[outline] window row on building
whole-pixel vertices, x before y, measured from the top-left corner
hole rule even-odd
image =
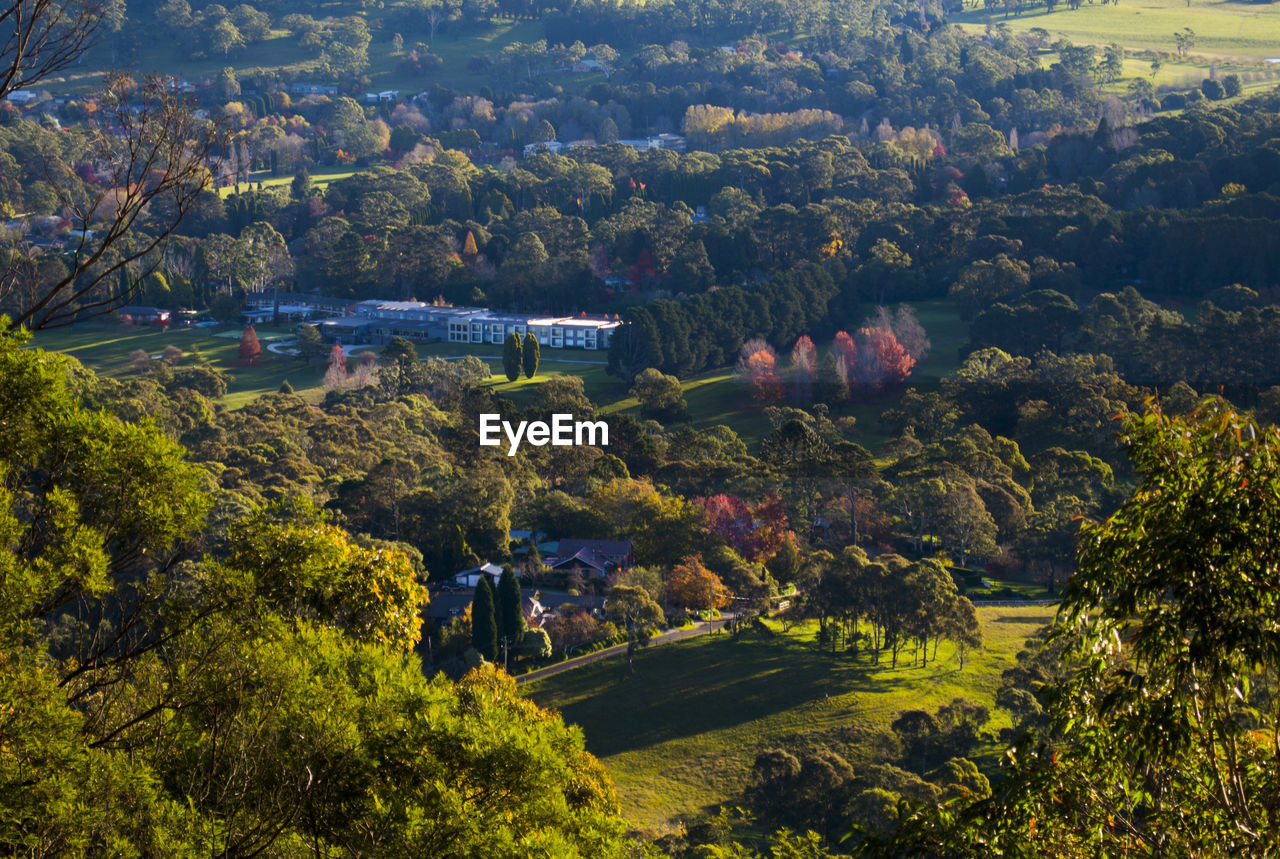
[[[369,300],[355,305],[355,315],[326,320],[319,324],[320,331],[328,339],[344,343],[385,343],[397,336],[420,342],[432,341],[500,345],[513,333],[523,337],[532,332],[542,346],[557,348],[607,349],[613,331],[622,324],[617,317],[552,317],[499,313],[476,307],[443,307],[415,301],[391,301]]]

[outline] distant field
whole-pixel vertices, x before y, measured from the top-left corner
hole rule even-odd
[[[232,375],[224,405],[236,409],[261,394],[275,392],[286,378],[298,394],[317,400],[324,395],[320,385],[323,374],[293,356],[273,354],[266,348],[269,343],[293,338],[293,326],[257,326],[263,353],[252,366],[243,366],[238,356],[240,327],[204,328],[173,328],[166,332],[149,327],[127,329],[115,323],[103,321],[38,333],[31,345],[72,355],[97,373],[124,380],[136,374],[130,355],[140,348],[155,357],[171,344],[190,354],[194,345],[215,367]],[[600,398],[616,387],[613,397],[622,394],[618,381],[604,374],[605,353],[544,349],[538,378],[508,383],[501,373],[500,346],[462,346],[451,344],[429,344],[419,348],[422,357],[473,354],[492,357],[488,362],[493,372],[492,384],[501,392],[528,397],[535,386],[555,374],[567,373],[584,377],[589,395]],[[367,347],[377,351],[382,347]]]
[[[350,177],[354,174],[355,170],[338,167],[318,167],[308,169],[313,185],[320,187],[325,187],[331,182]],[[239,185],[241,191],[252,189],[260,185],[264,188],[290,185],[294,178],[294,174],[272,176],[266,171],[251,173],[251,182]],[[230,185],[218,189],[219,196],[226,197],[236,192],[236,185]]]
[[[1133,50],[1175,51],[1174,33],[1188,27],[1196,33],[1196,40],[1191,54],[1223,60],[1259,61],[1280,56],[1280,5],[1264,3],[1216,2],[1175,0],[1125,0],[1116,4],[1086,3],[1076,10],[1070,10],[1064,1],[1051,13],[1046,13],[1040,6],[1017,17],[980,8],[951,16],[951,20],[971,31],[985,27],[988,22],[1007,25],[1017,33],[1036,27],[1046,29],[1054,39],[1064,36],[1074,43],[1103,45],[1114,42]]]
[[[224,404],[230,408],[238,408],[261,394],[277,391],[284,380],[288,379],[297,393],[319,398],[322,373],[291,357],[275,355],[266,349],[269,337],[292,336],[291,328],[257,327],[264,352],[252,366],[244,366],[238,357],[239,339],[215,336],[218,329],[198,328],[175,328],[165,331],[148,327],[128,329],[111,322],[94,322],[59,330],[41,332],[33,338],[32,344],[41,348],[68,353],[100,374],[124,380],[136,374],[129,355],[140,348],[155,357],[171,344],[190,354],[194,345],[218,369],[228,372],[232,378]]]
[[[484,30],[452,30],[438,33],[433,43],[427,31],[400,30],[407,48],[402,54],[393,53],[391,28],[374,29],[368,51],[370,90],[398,89],[407,96],[429,89],[435,84],[474,91],[489,82],[486,75],[476,75],[466,69],[466,61],[473,55],[494,55],[512,41],[531,42],[543,37],[540,22],[495,21]],[[263,70],[277,70],[305,78],[314,68],[318,60],[298,46],[296,38],[284,30],[275,30],[272,37],[226,57],[216,56],[194,59],[167,39],[148,39],[128,67],[140,74],[156,72],[181,76],[194,83],[215,77],[224,67],[232,67],[241,79]],[[55,93],[81,94],[98,89],[107,70],[119,65],[105,45],[99,45],[72,71],[48,79],[41,87]],[[424,42],[445,61],[439,69],[420,75],[404,75],[396,67],[417,42]],[[353,14],[355,8],[335,9],[333,14]]]
[[[636,660],[636,676],[627,677],[622,659],[611,659],[528,684],[524,692],[539,705],[558,709],[567,721],[583,727],[589,750],[600,757],[614,778],[625,816],[647,832],[664,832],[722,804],[735,804],[757,752],[780,744],[821,743],[847,728],[883,730],[902,709],[933,709],[959,695],[991,707],[1002,670],[1012,665],[1025,639],[1052,619],[1053,607],[978,608],[986,644],[985,652],[970,656],[962,672],[948,645],[939,649],[939,661],[924,668],[875,669],[864,662],[818,654],[813,643],[813,624],[773,638],[750,638],[735,642],[727,635],[705,636],[641,651]],[[1007,715],[993,710],[992,731],[1008,725]]]

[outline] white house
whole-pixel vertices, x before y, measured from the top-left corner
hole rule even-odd
[[[503,571],[502,567],[486,562],[481,566],[461,571],[454,576],[454,582],[465,587],[475,588],[483,576],[488,576],[492,585],[496,587]]]

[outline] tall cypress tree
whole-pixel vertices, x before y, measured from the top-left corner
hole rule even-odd
[[[527,333],[524,339],[523,348],[523,367],[526,377],[532,379],[535,375],[538,368],[540,357],[540,346],[536,336],[532,333]]]
[[[500,620],[500,635],[508,639],[507,643],[509,648],[514,648],[519,644],[526,630],[526,624],[522,609],[522,599],[517,578],[511,570],[507,568],[499,579],[497,594],[498,616]]]
[[[507,336],[504,344],[503,361],[504,372],[510,382],[514,382],[519,378],[522,368],[523,354],[522,341],[519,335],[513,332]]]
[[[496,618],[494,592],[486,574],[481,576],[473,597],[472,606],[472,645],[484,658],[492,662],[496,660],[498,649],[498,628]]]

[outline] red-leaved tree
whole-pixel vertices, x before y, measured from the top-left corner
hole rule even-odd
[[[248,325],[243,330],[238,352],[240,358],[250,363],[256,360],[262,354],[262,348],[253,325]]]
[[[695,500],[707,511],[707,529],[748,560],[762,562],[774,556],[788,533],[788,522],[782,499],[771,492],[753,507],[736,495],[720,494]]]
[[[327,369],[323,381],[325,391],[339,389],[345,386],[348,376],[346,356],[340,343],[335,343],[330,352]]]
[[[792,350],[790,358],[794,395],[799,402],[806,402],[812,397],[812,387],[817,374],[817,351],[809,335],[802,335],[797,341]]]
[[[891,329],[884,327],[864,327],[858,333],[859,347],[857,361],[853,366],[851,387],[855,387],[864,392],[875,393],[903,382],[909,377],[916,362],[898,340]]]
[[[750,386],[753,400],[762,406],[775,403],[782,399],[782,386],[781,379],[777,371],[777,356],[772,346],[760,339],[753,339],[744,344],[741,349],[737,369],[739,374]]]
[[[856,362],[858,349],[852,337],[845,331],[838,331],[835,336],[832,348],[837,360],[842,359],[846,368],[852,368]]]

